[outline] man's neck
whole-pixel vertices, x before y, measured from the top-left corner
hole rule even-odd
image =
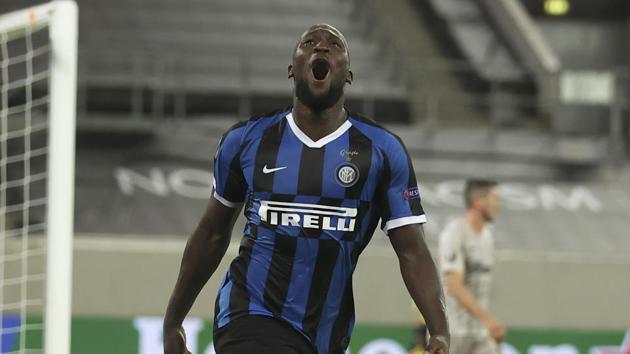
[[[485,225],[485,221],[483,217],[478,211],[472,209],[468,209],[465,215],[465,220],[470,227],[477,233],[480,233],[483,229]]]
[[[293,118],[297,126],[310,138],[314,141],[316,141],[330,134],[339,128],[346,119],[346,112],[343,107],[344,102],[343,97],[333,106],[320,112],[316,112],[301,102],[294,96],[293,103]]]

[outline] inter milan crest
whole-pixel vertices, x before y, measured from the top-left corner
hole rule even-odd
[[[339,184],[344,187],[350,187],[354,185],[358,180],[359,176],[359,172],[357,166],[349,162],[345,162],[338,166],[336,170],[336,179]]]

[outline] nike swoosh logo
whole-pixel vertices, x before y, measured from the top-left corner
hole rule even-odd
[[[263,173],[266,174],[272,173],[277,171],[282,170],[287,168],[287,166],[274,168],[268,169],[266,165],[263,168]]]

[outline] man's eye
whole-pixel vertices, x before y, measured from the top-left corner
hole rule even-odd
[[[332,42],[332,45],[337,47],[340,48],[342,47],[340,43],[336,42]]]

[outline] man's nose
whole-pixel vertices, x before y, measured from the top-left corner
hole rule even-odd
[[[316,52],[329,52],[329,47],[325,44],[321,42],[319,42],[314,48]]]

